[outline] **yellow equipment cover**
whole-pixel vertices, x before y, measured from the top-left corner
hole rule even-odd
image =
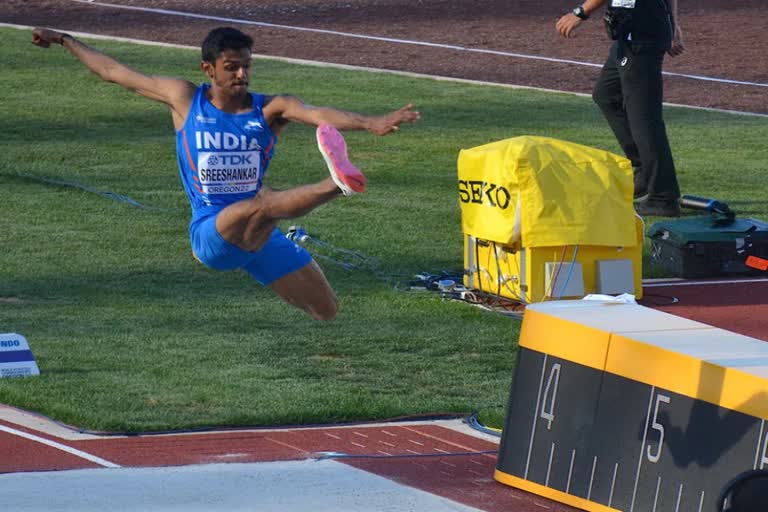
[[[633,173],[630,161],[623,157],[603,150],[551,138],[534,136],[520,136],[460,151],[458,159],[459,193],[463,232],[478,238],[511,245],[518,244],[523,247],[543,247],[577,245],[615,246],[632,247],[638,244],[635,228],[635,214],[633,206]]]

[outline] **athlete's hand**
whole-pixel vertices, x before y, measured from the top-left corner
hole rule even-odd
[[[403,123],[413,123],[420,119],[420,112],[413,110],[413,105],[410,103],[404,107],[379,117],[373,117],[367,128],[368,131],[377,135],[382,136],[399,130],[399,125]]]
[[[63,39],[66,35],[65,33],[43,28],[35,28],[32,33],[32,43],[43,48],[49,48],[51,44],[63,44]]]

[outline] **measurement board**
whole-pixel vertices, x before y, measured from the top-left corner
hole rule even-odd
[[[527,306],[523,322],[519,352],[495,476],[498,481],[590,511],[714,512],[717,498],[724,485],[743,470],[768,468],[768,343],[637,305],[587,301],[556,301]]]

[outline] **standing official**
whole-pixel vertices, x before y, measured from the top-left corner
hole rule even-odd
[[[673,159],[662,114],[663,94],[662,66],[665,52],[674,57],[684,52],[681,29],[677,24],[677,0],[586,0],[582,5],[560,18],[556,25],[557,32],[564,37],[570,37],[578,26],[599,8],[608,3],[604,19],[607,31],[614,42],[593,91],[593,99],[602,111],[625,154],[632,163],[634,172],[636,211],[643,216],[676,217],[680,215],[679,199],[680,193]]]

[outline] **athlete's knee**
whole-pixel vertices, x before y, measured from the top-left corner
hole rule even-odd
[[[335,319],[338,313],[339,307],[338,301],[334,296],[321,304],[306,307],[306,311],[316,320],[321,321],[330,321]]]

